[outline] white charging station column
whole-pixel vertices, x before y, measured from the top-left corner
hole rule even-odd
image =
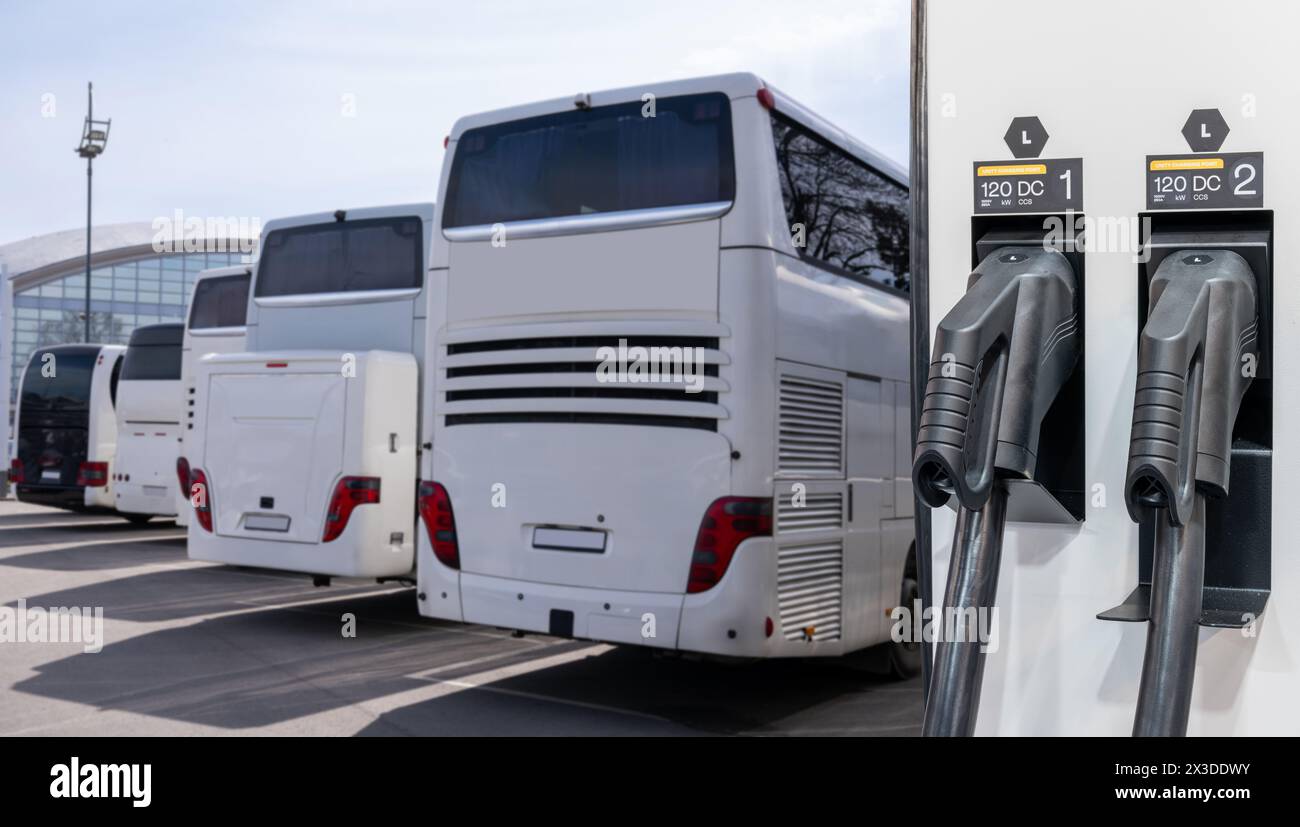
[[[1083,4],[1033,0],[924,0],[924,98],[928,110],[922,142],[927,190],[928,313],[931,331],[966,291],[976,233],[991,217],[1079,212],[1085,236],[1084,520],[1076,525],[1008,522],[1002,551],[995,649],[988,654],[976,733],[990,735],[1127,734],[1132,730],[1147,624],[1108,622],[1096,617],[1123,600],[1139,581],[1140,533],[1124,505],[1141,317],[1141,250],[1154,228],[1209,227],[1214,214],[1255,227],[1272,226],[1268,260],[1272,307],[1271,444],[1271,500],[1267,609],[1245,628],[1201,628],[1188,734],[1300,734],[1300,556],[1291,549],[1300,513],[1300,418],[1290,412],[1300,400],[1300,376],[1289,363],[1300,350],[1300,287],[1291,276],[1300,260],[1300,99],[1294,93],[1300,9],[1272,0],[1098,0]],[[954,525],[953,510],[932,511],[932,604],[941,602]]]

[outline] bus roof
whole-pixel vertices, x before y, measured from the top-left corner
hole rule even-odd
[[[32,356],[42,353],[63,353],[73,355],[96,355],[106,347],[114,347],[100,344],[71,343],[73,344],[59,344],[40,347],[33,351]],[[117,347],[122,350],[122,345]]]
[[[908,174],[901,166],[867,146],[751,73],[731,73],[632,86],[518,105],[464,116],[458,119],[453,126],[449,139],[454,142],[470,129],[537,116],[573,110],[578,96],[590,100],[590,106],[595,107],[641,100],[646,93],[659,97],[718,92],[725,94],[732,100],[756,96],[760,89],[766,88],[772,92],[776,103],[775,110],[793,119],[904,186],[908,186]]]
[[[432,221],[434,210],[433,202],[419,202],[415,203],[347,209],[284,217],[271,220],[262,225],[262,238],[265,239],[270,232],[286,228],[330,223],[341,220],[356,220],[402,216],[417,216],[426,221]]]
[[[197,274],[195,278],[196,283],[205,279],[237,275],[251,275],[253,265],[251,263],[232,266],[204,269]]]
[[[161,323],[137,327],[132,333],[129,340],[129,347],[142,346],[179,346],[183,343],[184,325],[179,323]]]

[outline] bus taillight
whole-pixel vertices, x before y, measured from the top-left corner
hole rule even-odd
[[[108,462],[92,462],[88,461],[80,464],[77,477],[76,484],[80,486],[91,487],[105,487],[108,482]]]
[[[18,484],[25,482],[25,475],[22,461],[18,458],[13,458],[9,469],[8,480],[10,484]]]
[[[339,537],[346,528],[352,512],[358,505],[380,503],[381,480],[376,477],[363,477],[349,476],[341,479],[336,486],[328,508],[322,542],[330,542]]]
[[[449,495],[444,486],[436,482],[421,480],[418,492],[418,504],[420,516],[425,525],[435,556],[445,565],[454,569],[460,568],[455,522]]]
[[[194,468],[191,473],[188,488],[191,494],[190,498],[199,524],[204,530],[209,532],[213,531],[211,492],[206,476],[202,469]]]
[[[716,500],[709,506],[701,522],[692,557],[687,588],[688,594],[708,591],[722,579],[739,544],[752,537],[772,535],[772,502],[770,498],[741,497],[724,497]]]
[[[190,467],[188,461],[185,457],[178,457],[176,464],[176,472],[179,483],[179,489],[182,493],[190,489]]]

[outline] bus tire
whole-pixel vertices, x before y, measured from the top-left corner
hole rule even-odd
[[[891,642],[889,644],[889,660],[891,674],[900,679],[912,678],[921,672],[924,649],[920,642]],[[910,611],[920,597],[920,591],[916,565],[915,548],[913,544],[906,561],[900,588],[900,605],[908,607]]]

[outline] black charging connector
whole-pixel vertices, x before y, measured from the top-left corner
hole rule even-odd
[[[1144,232],[1143,259],[1138,268],[1139,335],[1150,314],[1152,280],[1167,256],[1185,250],[1230,251],[1247,263],[1254,278],[1257,325],[1254,335],[1255,356],[1236,365],[1253,373],[1232,423],[1227,458],[1227,478],[1231,480],[1231,496],[1210,496],[1205,503],[1205,567],[1200,626],[1243,629],[1262,615],[1271,591],[1272,416],[1273,326],[1273,215],[1268,210],[1222,212],[1157,213],[1140,216]],[[1150,618],[1151,585],[1156,543],[1156,529],[1150,520],[1139,521],[1138,584],[1122,603],[1097,615],[1101,620],[1143,622]]]

